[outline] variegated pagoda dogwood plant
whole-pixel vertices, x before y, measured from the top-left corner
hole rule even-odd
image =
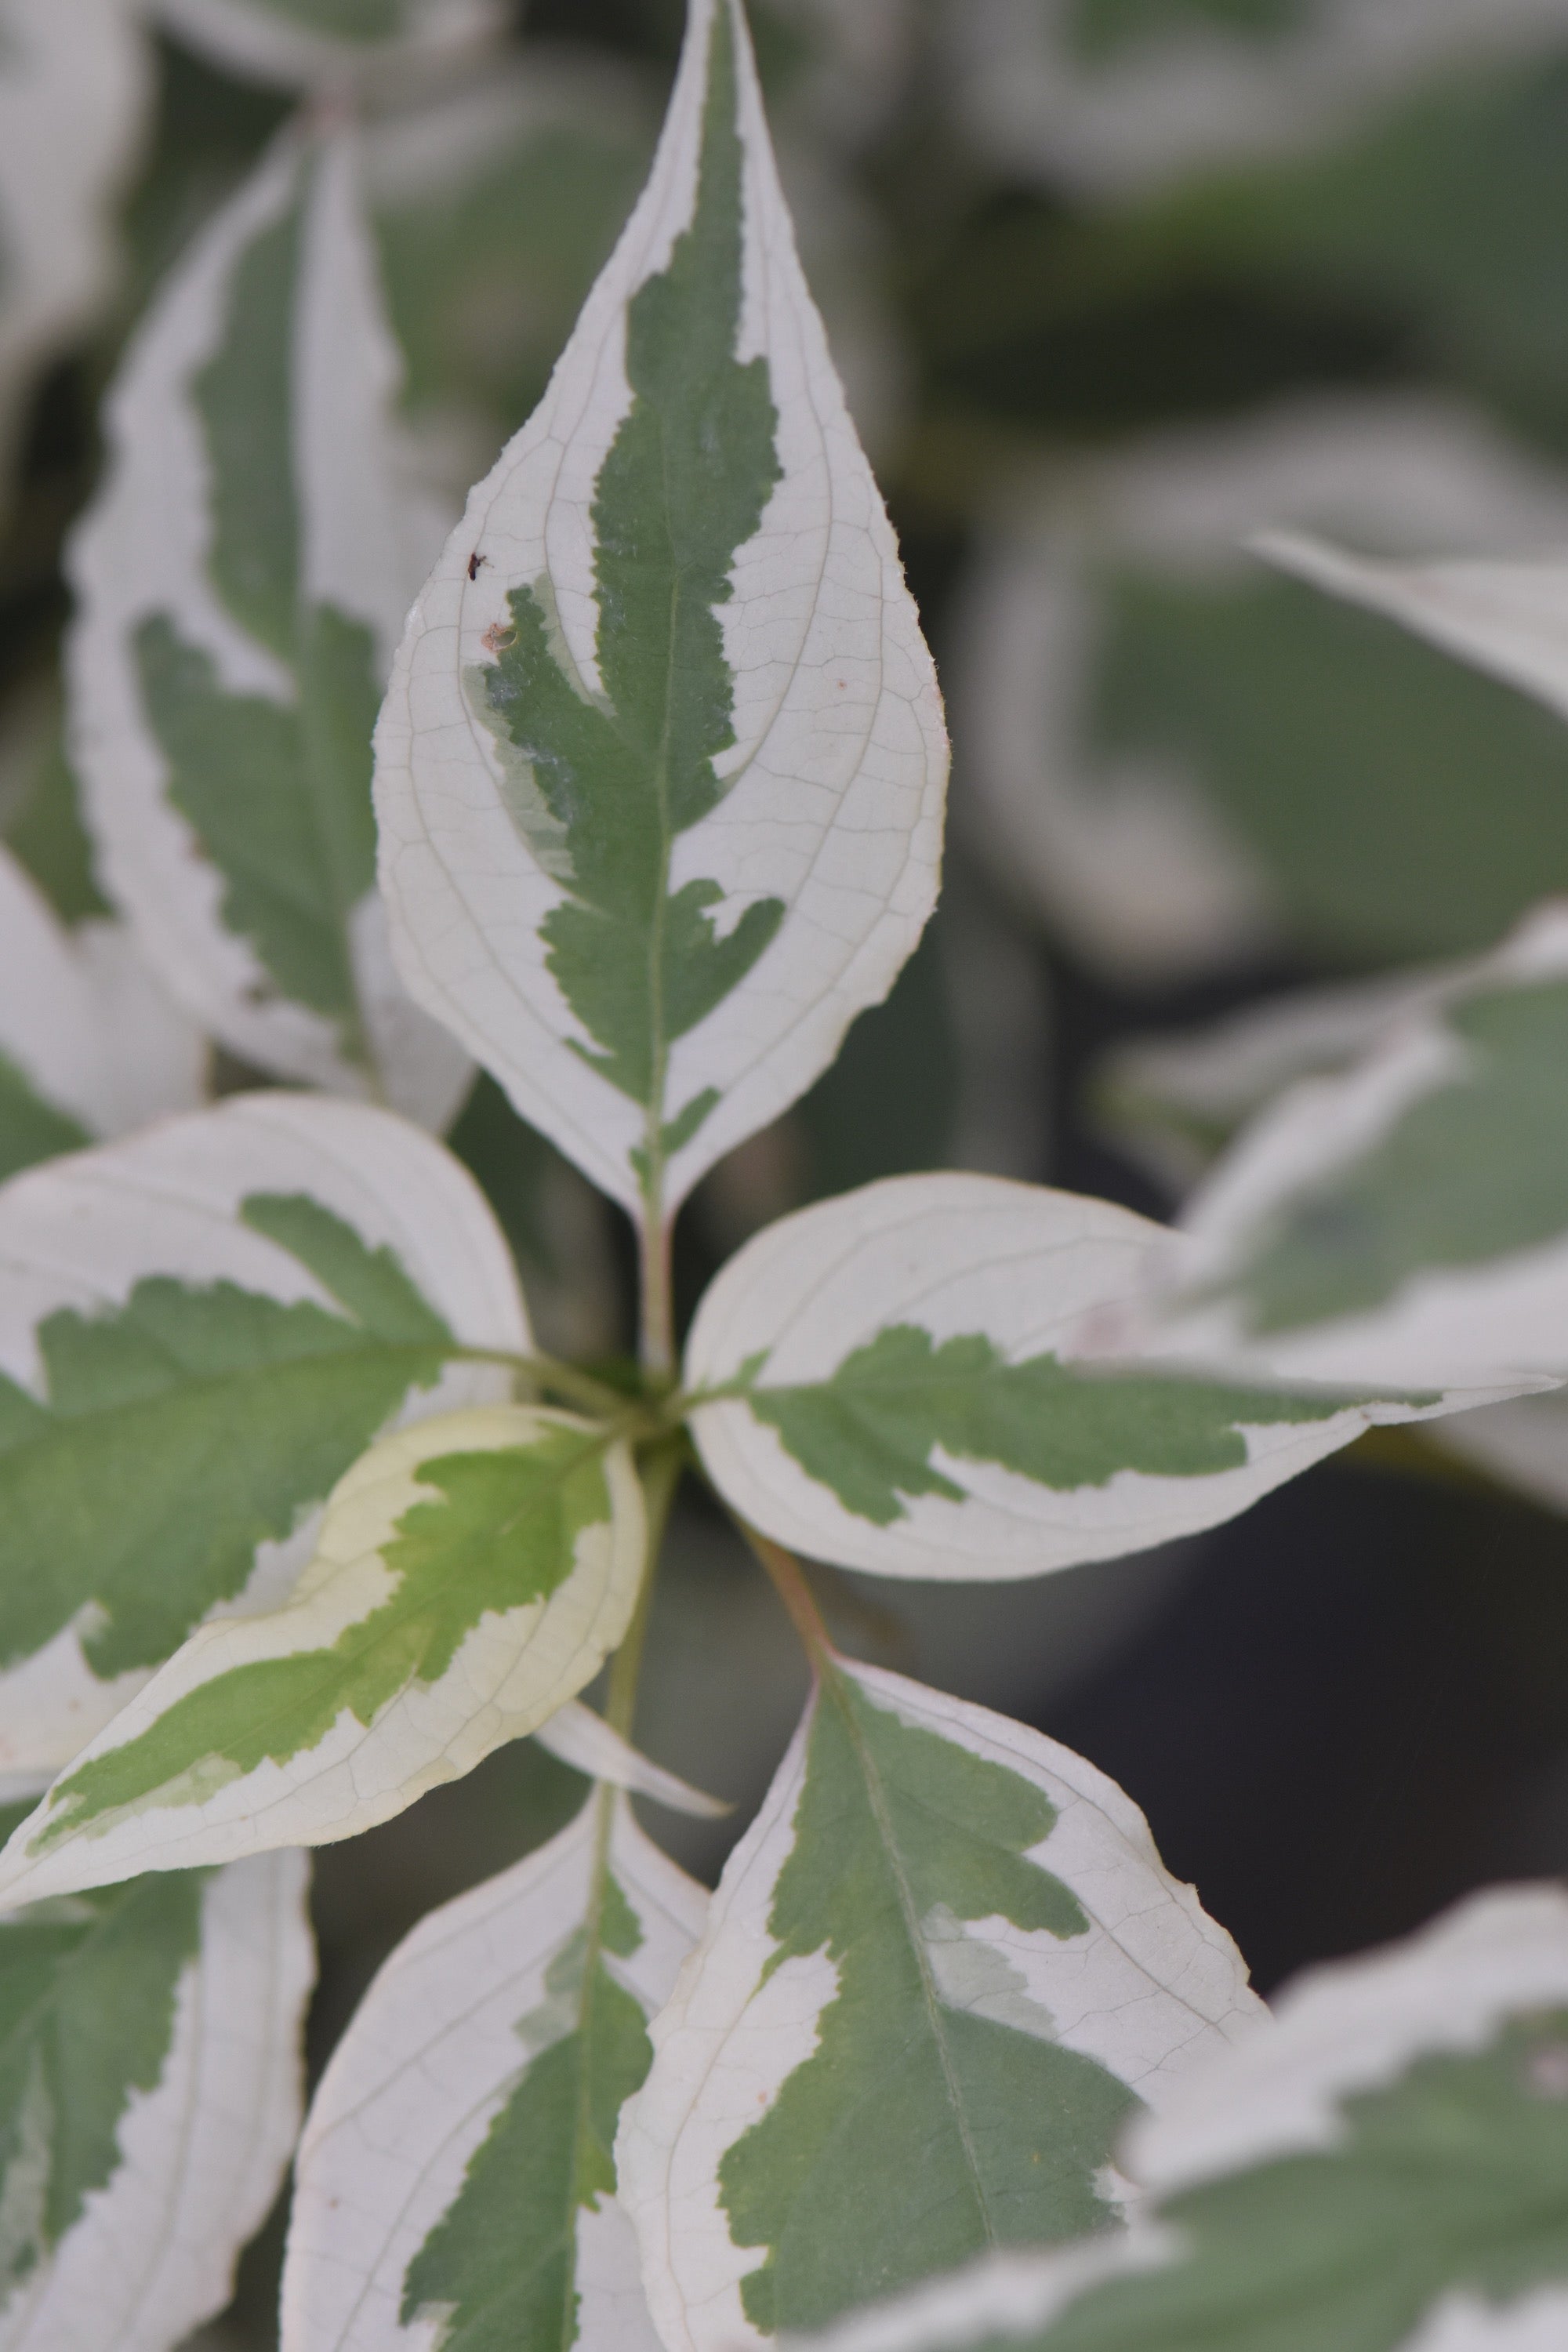
[[[117,1056],[7,1012],[4,1069],[46,1139],[0,1192],[0,1757],[13,1809],[0,1889],[0,2347],[163,2352],[223,2303],[236,2255],[296,2162],[282,2323],[285,2352],[721,2352],[816,2331],[869,2348],[1005,2341],[1073,2352],[1437,2352],[1568,2343],[1568,1896],[1546,1887],[1481,1898],[1405,1950],[1321,1974],[1268,2017],[1231,1941],[1162,1865],[1138,1809],[1094,1767],[1035,1731],[839,1653],[798,1556],[894,1578],[1017,1579],[1135,1550],[1220,1522],[1368,1428],[1550,1393],[1568,1378],[1568,1196],[1518,1109],[1561,1026],[1563,921],[1550,917],[1446,1003],[1486,1067],[1428,1020],[1318,1108],[1266,1120],[1180,1231],[1064,1192],[952,1172],[887,1181],[784,1218],[722,1268],[675,1356],[669,1230],[696,1180],[805,1090],[910,953],[937,895],[948,748],[932,665],[793,247],[738,0],[696,0],[653,175],[551,382],[438,555],[395,418],[396,371],[342,108],[293,129],[183,260],[130,350],[110,410],[109,479],[76,544],[71,730],[107,886],[167,1006]],[[712,1807],[634,1747],[638,1654],[672,1496],[687,1474],[706,1479],[777,1588],[814,1669],[805,1717],[711,1897],[650,1842],[630,1800]],[[365,1831],[524,1735],[543,1738],[594,1784],[561,1835],[423,1922],[370,1988],[300,2129],[298,2032],[311,1978],[304,1849]],[[440,1140],[477,1065],[634,1222],[641,1251],[641,1366],[625,1381],[542,1354],[487,1201]],[[193,1029],[285,1084],[193,1108]],[[91,972],[16,884],[21,929],[92,1031]],[[1437,1163],[1474,1212],[1439,1248],[1401,1200]],[[579,1696],[610,1661],[602,1713]]]

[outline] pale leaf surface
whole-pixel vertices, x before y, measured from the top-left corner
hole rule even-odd
[[[104,487],[75,538],[69,563],[79,606],[68,646],[73,742],[105,885],[171,991],[233,1051],[260,1069],[347,1094],[379,1095],[432,1128],[445,1125],[463,1096],[469,1066],[449,1039],[409,1003],[394,977],[374,878],[370,737],[392,650],[441,526],[417,491],[393,414],[401,365],[385,323],[348,132],[318,140],[287,135],[180,260],[133,341],[106,410],[110,458]]]
[[[1176,1374],[1160,1362],[1104,1361],[1103,1330],[1122,1312],[1135,1312],[1180,1245],[1168,1230],[1109,1202],[990,1178],[958,1174],[891,1178],[779,1220],[738,1253],[707,1291],[687,1343],[686,1381],[692,1393],[731,1391],[691,1413],[703,1464],[729,1503],[775,1539],[811,1556],[887,1575],[1012,1578],[1136,1550],[1223,1521],[1373,1424],[1454,1407],[1430,1392],[1374,1400],[1337,1390],[1288,1391]]]
[[[205,1097],[209,1054],[200,1033],[155,982],[124,926],[99,920],[68,930],[16,858],[0,847],[0,1180],[52,1155],[124,1132],[160,1116],[195,1108]]]
[[[657,2352],[630,2225],[615,2195],[614,2138],[621,2105],[644,2079],[651,2055],[647,2021],[669,1998],[679,1966],[701,1928],[708,1897],[639,1832],[624,1801],[602,1792],[544,1849],[425,1919],[383,1969],[337,2049],[313,2104],[300,2153],[284,2288],[284,2352]]]
[[[58,1779],[0,1857],[0,1902],[14,1903],[113,1883],[136,1873],[221,1862],[282,1845],[325,1843],[358,1833],[403,1810],[427,1789],[469,1770],[498,1746],[535,1730],[589,1682],[625,1631],[643,1570],[646,1537],[640,1491],[628,1450],[591,1423],[531,1408],[493,1405],[446,1415],[383,1438],[349,1471],[330,1497],[313,1558],[283,1606],[267,1613],[222,1618],[198,1629]]]
[[[639,1752],[589,1706],[572,1700],[541,1727],[534,1737],[549,1752],[581,1772],[694,1818],[721,1818],[732,1809],[729,1804],[697,1789]]]
[[[1568,1377],[1568,1134],[1562,1076],[1568,1046],[1568,913],[1550,903],[1436,1005],[1415,1013],[1342,1074],[1302,1084],[1247,1128],[1186,1209],[1187,1244],[1170,1265],[1163,1341],[1182,1352],[1288,1379],[1543,1385]]]
[[[1033,1731],[892,1675],[832,1660],[758,1818],[727,1864],[700,1946],[652,2032],[656,2057],[645,2088],[628,2107],[617,2148],[622,2196],[637,2222],[650,2305],[669,2352],[703,2352],[810,2327],[996,2244],[1050,2242],[1117,2223],[1121,2204],[1110,2158],[1127,2122],[1216,2046],[1257,2030],[1263,2014],[1232,1942],[1163,1869],[1139,1810],[1093,1767]]]
[[[142,28],[125,0],[5,0],[0,8],[0,247],[5,260],[0,289],[0,472],[8,476],[26,398],[38,371],[91,320],[112,293],[116,256],[114,205],[135,163],[152,99],[152,62]]]
[[[884,997],[934,899],[947,751],[935,681],[879,495],[850,425],[780,196],[742,17],[732,0],[694,0],[680,72],[651,179],[535,414],[479,488],[411,617],[378,731],[376,799],[395,944],[409,989],[492,1069],[518,1107],[616,1200],[672,1207],[712,1160],[784,1108],[828,1064],[854,1014]]]
[[[976,2343],[1041,2352],[1170,2352],[1179,2345],[1240,2352],[1310,2352],[1352,2344],[1358,2352],[1556,2352],[1568,2326],[1568,1902],[1560,1887],[1516,1888],[1475,1897],[1406,1943],[1310,1972],[1279,1996],[1277,2028],[1193,2071],[1163,2111],[1131,2133],[1122,2158],[1150,2201],[1133,2231],[1112,2247],[979,2265],[821,2339],[837,2352],[929,2352]]]
[[[526,1351],[530,1337],[507,1245],[470,1176],[416,1128],[366,1107],[275,1093],[240,1098],[16,1177],[0,1193],[0,1774],[56,1772],[215,1609],[274,1607],[310,1554],[318,1506],[385,1427],[510,1394],[505,1367],[450,1360],[460,1349]]]
[[[7,2223],[0,2247],[0,2347],[24,2352],[166,2352],[229,2299],[237,2253],[265,2219],[292,2153],[302,2105],[301,2027],[315,1966],[305,1904],[309,1865],[289,1853],[237,1864],[216,1874],[153,1878],[0,1920],[0,2205]]]

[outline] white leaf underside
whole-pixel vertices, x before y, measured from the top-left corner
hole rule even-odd
[[[1079,1757],[1018,1724],[884,1671],[837,1661],[877,1706],[1032,1782],[1058,1811],[1056,1828],[1030,1856],[1073,1893],[1089,1918],[1088,1941],[1019,1933],[1001,1919],[966,1924],[961,1949],[1005,1965],[973,1968],[977,2009],[1001,1979],[1039,2032],[1097,2061],[1159,2107],[1211,2052],[1252,2037],[1268,2017],[1232,1941],[1161,1864],[1142,1814],[1113,1782]],[[813,1717],[810,1708],[755,1821],[726,1864],[701,1938],[652,2031],[656,2058],[646,2086],[626,2106],[616,2153],[622,2195],[637,2228],[650,2307],[669,2352],[709,2352],[763,2341],[741,2306],[740,2282],[763,2261],[762,2250],[733,2245],[718,2181],[725,2153],[769,2108],[795,2067],[811,2058],[820,2014],[836,1993],[836,1969],[825,1953],[809,1965],[794,1958],[770,1975],[770,1912],[781,1869],[793,1850]]]
[[[879,495],[857,441],[794,247],[743,33],[738,37],[744,221],[743,304],[738,358],[766,357],[778,418],[775,452],[783,470],[756,537],[740,551],[721,625],[734,684],[735,749],[721,757],[728,796],[676,841],[671,886],[710,877],[725,892],[720,930],[762,897],[784,902],[783,924],[747,977],[670,1050],[666,1118],[712,1087],[721,1099],[669,1164],[667,1210],[721,1154],[778,1114],[832,1060],[849,1020],[884,995],[921,929],[935,898],[947,751],[935,679]],[[600,466],[631,403],[624,364],[626,304],[662,268],[693,210],[707,47],[719,0],[696,0],[671,108],[649,184],[585,307],[541,406],[479,486],[411,616],[378,730],[376,795],[395,948],[409,991],[493,1071],[522,1111],[614,1197],[635,1208],[640,1185],[627,1155],[646,1142],[646,1116],[575,1051],[584,1034],[547,966],[539,926],[563,897],[505,811],[494,741],[470,710],[462,681],[507,614],[508,591],[547,579],[571,656],[585,681],[595,678],[592,501]]]
[[[0,2347],[10,2352],[167,2352],[229,2300],[238,2252],[266,2219],[297,2139],[302,2106],[301,2025],[316,1968],[306,1909],[309,1860],[291,1852],[234,1864],[214,1876],[202,1897],[202,1949],[179,1983],[172,2042],[157,2085],[133,2093],[118,2135],[122,2162],[57,2246],[0,2311]]]
[[[169,762],[144,709],[135,655],[136,631],[150,617],[167,614],[182,638],[211,657],[223,689],[293,707],[296,689],[278,656],[238,624],[207,574],[213,531],[209,457],[192,384],[221,342],[236,271],[252,241],[304,195],[293,414],[303,596],[330,601],[347,619],[370,625],[384,663],[441,527],[419,488],[391,414],[402,369],[384,319],[346,132],[319,148],[287,134],[174,268],[132,341],[104,409],[110,457],[103,488],[73,538],[68,560],[79,610],[68,643],[72,745],[106,886],[172,993],[237,1055],[272,1074],[352,1096],[374,1090],[363,1068],[347,1057],[336,1023],[281,992],[253,943],[225,922],[226,879],[169,795]],[[353,912],[349,940],[362,1020],[389,1101],[434,1129],[446,1125],[468,1083],[468,1059],[405,998],[391,969],[383,912],[371,891]]]
[[[522,1449],[562,1430],[591,1435],[591,1424],[529,1407],[475,1407],[385,1437],[356,1464],[330,1497],[312,1560],[282,1607],[270,1613],[217,1618],[200,1628],[85,1748],[0,1854],[0,1908],[118,1882],[143,1872],[222,1863],[283,1846],[331,1843],[362,1832],[404,1810],[427,1789],[468,1772],[499,1745],[535,1731],[586,1685],[626,1631],[645,1560],[646,1533],[639,1482],[624,1444],[601,1454],[611,1517],[577,1532],[571,1569],[544,1599],[478,1616],[444,1670],[427,1683],[414,1673],[363,1722],[346,1698],[323,1738],[277,1760],[268,1755],[247,1770],[199,1751],[143,1797],[73,1819],[72,1786],[78,1773],[153,1732],[183,1701],[225,1675],[269,1661],[323,1652],[394,1597],[397,1575],[382,1561],[408,1511],[444,1497],[418,1475],[426,1459]]]
[[[284,2352],[413,2352],[439,2338],[426,2322],[399,2323],[406,2270],[462,2187],[465,2170],[530,2053],[518,2027],[546,2004],[546,1969],[583,1924],[589,1892],[599,1807],[595,1801],[544,1849],[426,1917],[382,1969],[336,2051],[313,2103],[301,2147],[283,2291]],[[615,1806],[612,1871],[637,1921],[643,1941],[630,1957],[610,1956],[605,1964],[651,2016],[668,2000],[679,1965],[701,1929],[708,1897],[638,1832],[624,1801]],[[612,2198],[577,2221],[580,2352],[654,2352],[657,2342],[637,2281],[626,2217]]]
[[[52,1163],[15,1179],[0,1194],[0,1372],[38,1391],[37,1324],[63,1307],[90,1318],[121,1306],[139,1280],[164,1275],[198,1287],[226,1281],[267,1298],[335,1304],[294,1256],[238,1220],[241,1203],[255,1192],[309,1196],[344,1220],[370,1248],[387,1246],[463,1345],[526,1353],[531,1342],[510,1253],[468,1171],[416,1129],[375,1109],[278,1092],[251,1097],[156,1128],[132,1140]],[[40,1651],[0,1670],[0,1776],[52,1774],[77,1755],[146,1679],[144,1672],[101,1680],[82,1651],[83,1627],[68,1627]],[[506,1397],[510,1379],[502,1366],[452,1364],[432,1390],[412,1391],[400,1414],[414,1420]],[[310,1556],[320,1517],[311,1512],[285,1541],[262,1543],[241,1607],[276,1608]]]
[[[936,1342],[982,1332],[1010,1364],[1049,1352],[1110,1377],[1110,1355],[1135,1360],[1147,1301],[1156,1282],[1184,1264],[1183,1237],[1109,1202],[968,1174],[889,1179],[779,1221],[736,1254],[705,1294],[687,1343],[686,1384],[695,1392],[735,1380],[756,1350],[768,1350],[755,1391],[826,1381],[845,1360],[892,1326],[913,1326]],[[740,1399],[696,1406],[691,1423],[705,1465],[730,1504],[777,1540],[809,1555],[884,1575],[992,1580],[1031,1575],[1089,1559],[1121,1556],[1221,1522],[1375,1423],[1408,1420],[1487,1400],[1468,1394],[1426,1407],[1394,1399],[1351,1405],[1321,1418],[1247,1425],[1244,1465],[1182,1476],[1121,1469],[1100,1483],[1051,1487],[994,1461],[959,1459],[937,1449],[931,1458],[963,1496],[916,1495],[883,1527],[848,1509]],[[1151,1367],[1131,1360],[1124,1368],[1142,1377]]]

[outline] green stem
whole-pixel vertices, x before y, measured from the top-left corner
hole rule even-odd
[[[577,1369],[547,1356],[475,1347],[457,1347],[446,1351],[449,1360],[505,1365],[532,1380],[538,1386],[595,1415],[611,1414],[624,1420],[628,1403],[626,1393]]]
[[[830,1670],[837,1655],[799,1560],[791,1552],[757,1530],[737,1514],[731,1514],[735,1524],[773,1584],[805,1646],[816,1673]]]
[[[658,1561],[669,1514],[689,1457],[684,1433],[676,1433],[651,1448],[640,1465],[647,1525],[647,1551],[641,1583],[627,1630],[613,1661],[605,1716],[611,1727],[630,1742],[633,1735],[637,1686]]]
[[[639,1360],[646,1374],[661,1385],[668,1384],[674,1374],[673,1303],[671,1272],[671,1223],[664,1216],[658,1196],[651,1192],[646,1201],[638,1226],[640,1262],[640,1313]]]

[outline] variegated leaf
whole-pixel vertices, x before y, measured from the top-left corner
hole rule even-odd
[[[300,2152],[284,2286],[284,2352],[657,2352],[631,2228],[616,2195],[615,2135],[623,2103],[644,2081],[651,2055],[647,2020],[669,1999],[679,1967],[701,1928],[708,1897],[639,1832],[625,1801],[603,1791],[544,1849],[424,1920],[382,1970],[337,2049],[312,2106]]]
[[[1257,551],[1313,585],[1398,622],[1443,649],[1519,687],[1568,718],[1568,566],[1543,556],[1530,562],[1458,561],[1407,563],[1374,561],[1299,534],[1269,531],[1256,541]]]
[[[650,2307],[668,2352],[704,2352],[805,2329],[995,2245],[1056,2242],[1121,2218],[1112,2153],[1128,2120],[1219,2044],[1256,2030],[1262,2013],[1233,1944],[1161,1865],[1142,1815],[1111,1781],[1040,1734],[896,1676],[826,1657],[818,1691],[757,1820],[727,1864],[700,1943],[653,2030],[654,2066],[626,2112],[616,2150],[621,2194],[637,2224]]]
[[[825,2352],[942,2352],[984,2342],[999,2352],[1173,2352],[1177,2346],[1271,2352],[1555,2352],[1568,2337],[1568,1898],[1544,1886],[1477,1896],[1406,1944],[1309,1973],[1279,1997],[1277,2028],[1193,2071],[1161,2114],[1131,2134],[1123,2159],[1153,2201],[1132,2232],[1109,2246],[981,2263],[820,2339]]]
[[[153,1871],[222,1862],[278,1846],[331,1843],[388,1820],[428,1789],[469,1770],[498,1746],[535,1730],[587,1684],[625,1632],[646,1562],[642,1495],[627,1448],[597,1424],[534,1408],[493,1405],[446,1415],[384,1437],[357,1462],[330,1496],[312,1560],[280,1609],[221,1619],[199,1628],[57,1780],[0,1856],[0,1904],[10,1906]]]
[[[977,137],[1015,172],[1120,199],[1163,189],[1195,172],[1307,152],[1353,132],[1377,108],[1487,59],[1552,52],[1563,26],[1556,0],[949,0],[946,16],[959,105]]]
[[[1166,1301],[1149,1344],[1285,1380],[1542,1384],[1568,1378],[1568,910],[1552,904],[1427,1012],[1415,1014],[1342,1075],[1301,1085],[1245,1131],[1185,1211],[1186,1245],[1165,1270]]]
[[[391,412],[400,367],[384,319],[348,132],[287,137],[182,259],[136,337],[107,408],[110,459],[105,488],[75,538],[70,566],[79,604],[68,647],[73,739],[105,884],[172,992],[232,1050],[262,1069],[349,1094],[379,1095],[433,1128],[446,1124],[468,1082],[465,1056],[405,999],[393,974],[375,883],[370,737],[392,647],[441,526],[416,491]]]
[[[68,931],[18,862],[0,847],[0,1180],[41,1160],[135,1128],[157,1117],[198,1107],[206,1092],[209,1052],[200,1033],[155,983],[127,929],[98,920]]]
[[[1010,891],[1025,894],[1080,956],[1137,982],[1244,961],[1284,939],[1356,965],[1483,951],[1547,889],[1568,886],[1568,814],[1557,730],[1528,702],[1258,567],[1246,542],[1266,525],[1335,530],[1391,554],[1507,545],[1544,553],[1568,541],[1568,478],[1520,454],[1464,408],[1426,399],[1346,398],[1290,403],[1246,423],[1169,431],[1020,490],[976,560],[950,679],[973,787],[971,840]]]
[[[526,1351],[530,1339],[508,1249],[471,1178],[420,1131],[370,1108],[274,1093],[239,1099],[16,1177],[0,1196],[0,1776],[57,1771],[214,1610],[273,1606],[310,1554],[317,1506],[384,1427],[509,1394],[505,1364],[457,1360],[468,1350]]]
[[[777,1540],[812,1556],[891,1576],[1013,1578],[1140,1549],[1222,1521],[1377,1423],[1407,1420],[1482,1401],[1416,1389],[1381,1395],[1183,1377],[1161,1361],[1106,1362],[1105,1334],[1180,1257],[1178,1236],[1112,1203],[994,1179],[957,1174],[889,1179],[778,1221],[740,1251],[708,1289],[691,1329],[685,1362],[693,1430],[706,1469],[731,1505]]]
[[[693,0],[680,73],[652,177],[533,417],[479,488],[413,614],[377,733],[376,797],[395,940],[408,988],[493,1070],[522,1110],[615,1197],[659,1223],[707,1166],[796,1097],[831,1059],[851,1017],[886,993],[934,900],[946,751],[935,681],[874,483],[856,440],[793,247],[736,0]]]
[[[26,398],[39,371],[89,322],[112,293],[116,254],[113,207],[134,164],[152,97],[152,58],[134,9],[124,0],[3,0],[0,9],[0,476],[8,477]]]
[[[150,0],[151,13],[184,41],[227,71],[285,84],[337,87],[398,69],[415,72],[438,61],[442,53],[483,43],[505,27],[509,14],[503,0]]]
[[[0,2347],[23,2352],[166,2352],[228,2300],[238,2251],[265,2220],[291,2156],[301,2109],[301,2022],[315,1969],[305,1903],[309,1867],[303,1855],[284,1853],[236,1864],[218,1873],[147,1879],[0,1919]]]
[[[1201,1029],[1135,1038],[1118,1045],[1096,1070],[1093,1097],[1096,1123],[1178,1197],[1190,1190],[1247,1122],[1294,1083],[1342,1070],[1375,1045],[1394,1024],[1440,1000],[1453,983],[1463,984],[1470,966],[1401,971],[1377,978],[1271,996]]]

